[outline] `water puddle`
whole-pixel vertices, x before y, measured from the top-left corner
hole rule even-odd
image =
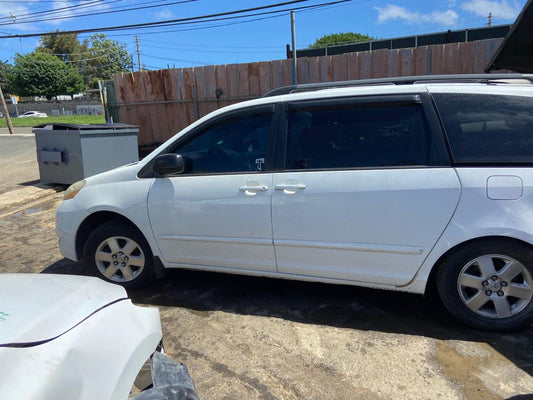
[[[19,217],[30,215],[47,210],[48,210],[55,206],[56,202],[53,200],[49,200],[42,203],[34,205],[23,210],[17,212],[12,215]]]

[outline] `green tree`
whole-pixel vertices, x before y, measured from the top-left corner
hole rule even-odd
[[[7,61],[4,62],[0,61],[0,84],[5,95],[11,91],[10,78],[12,67]]]
[[[358,33],[350,32],[341,33],[331,34],[325,35],[316,40],[314,44],[310,45],[309,48],[322,48],[337,45],[350,43],[370,41],[374,39],[374,38],[367,35]]]
[[[35,51],[24,55],[16,54],[15,61],[10,77],[12,88],[18,95],[25,96],[38,96],[42,95],[48,98],[58,95],[69,94],[73,94],[79,92],[83,89],[83,80],[78,71],[72,64],[63,62],[58,58],[50,54]]]
[[[80,43],[77,37],[77,34],[67,34],[56,31],[56,33],[52,35],[42,36],[40,46],[36,48],[36,52],[42,52],[54,55],[64,62],[70,62],[77,63],[86,58],[88,53],[87,42]]]
[[[113,75],[119,73],[131,71],[131,59],[129,53],[125,44],[117,42],[107,38],[104,34],[94,34],[90,38],[80,42],[76,34],[66,34],[56,31],[55,34],[41,37],[41,43],[36,52],[52,54],[64,61],[71,63],[76,66],[83,78],[84,84],[86,88],[96,88],[98,80],[111,80]]]
[[[109,39],[103,34],[93,34],[90,38],[87,44],[88,46],[89,54],[85,62],[81,64],[80,68],[87,86],[92,88],[96,87],[99,80],[108,80],[112,79],[113,75],[124,72],[129,72],[131,69],[131,58],[125,44]]]

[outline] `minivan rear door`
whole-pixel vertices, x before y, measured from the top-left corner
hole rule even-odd
[[[287,143],[278,162],[278,169],[274,176],[272,206],[274,241],[279,273],[401,286],[410,281],[450,220],[460,197],[460,183],[454,170],[450,167],[447,153],[437,121],[432,106],[422,102],[422,94],[410,95],[307,101],[288,104],[281,143]]]

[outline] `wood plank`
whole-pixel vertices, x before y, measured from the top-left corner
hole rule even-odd
[[[368,51],[359,53],[359,79],[365,79],[372,78],[373,74],[373,59],[372,52]]]
[[[381,78],[388,77],[389,69],[388,63],[389,63],[389,49],[382,49],[371,52],[372,62],[372,67],[371,78]]]
[[[308,59],[307,57],[297,58],[297,74],[298,84],[302,84],[309,83],[309,78]]]
[[[415,56],[414,54],[415,60],[414,75],[431,75],[431,62],[428,62],[432,55],[429,53],[428,46],[421,46],[414,49]]]
[[[152,106],[141,105],[134,106],[139,117],[139,140],[139,144],[151,144],[155,142],[153,133],[156,128],[152,122],[158,118],[154,114]],[[146,87],[148,86],[147,77],[150,71],[143,71],[139,73],[137,82],[142,91],[139,100],[144,103],[147,101],[150,88]]]
[[[347,78],[349,80],[355,80],[360,79],[360,73],[359,56],[360,52],[353,52],[355,53],[350,53],[346,54],[346,58]]]
[[[431,66],[432,74],[442,74],[445,69],[444,47],[437,45],[433,45],[428,47],[432,48],[431,49],[432,57],[431,62]]]
[[[226,66],[226,80],[227,94],[227,98],[235,98],[239,96],[240,90],[240,86],[239,73],[238,64],[230,64]]]
[[[272,83],[273,87],[274,88],[278,88],[282,86],[283,86],[283,78],[282,65],[282,61],[280,60],[275,60],[271,62]]]
[[[256,97],[260,97],[262,93],[261,94],[260,79],[260,68],[258,62],[248,64],[248,71],[249,91],[248,96]]]
[[[347,80],[346,56],[342,54],[338,55],[331,56],[332,69],[332,73],[333,81],[340,81]]]
[[[386,77],[396,77],[400,76],[401,72],[401,65],[400,50],[398,49],[390,49],[387,54],[388,62],[387,61],[388,71]]]
[[[262,95],[274,88],[273,83],[272,62],[262,62],[258,64],[260,68],[259,75],[260,93]]]
[[[238,74],[237,78],[239,81],[240,85],[239,92],[237,96],[239,98],[246,98],[250,96],[250,85],[248,73],[248,64],[238,64]]]
[[[319,75],[320,71],[319,66],[318,57],[310,57],[308,58],[307,59],[307,66],[308,78],[307,76],[308,83],[317,83],[321,80],[319,80]]]
[[[281,65],[282,85],[280,86],[287,86],[292,84],[292,82],[291,65],[290,60],[281,60]]]
[[[202,77],[200,87],[198,93],[199,99],[212,99],[216,98],[216,79],[215,70],[214,66],[210,65],[211,66],[200,67],[195,69],[201,73]],[[201,78],[197,77],[197,81]]]
[[[399,74],[401,76],[411,76],[415,75],[415,55],[414,48],[407,49],[401,49],[399,52],[400,69]]]

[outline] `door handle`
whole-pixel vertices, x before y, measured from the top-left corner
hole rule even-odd
[[[277,190],[289,190],[287,191],[301,190],[306,188],[306,185],[302,184],[278,184],[280,185],[276,185],[275,188]]]
[[[252,185],[248,186],[246,185],[240,187],[239,190],[245,192],[251,192],[255,193],[267,191],[268,190],[268,186],[264,185]]]

